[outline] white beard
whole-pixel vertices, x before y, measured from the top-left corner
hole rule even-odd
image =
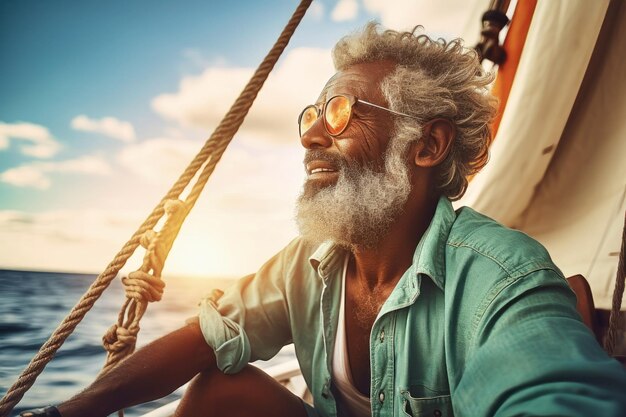
[[[305,182],[303,190],[297,201],[296,210],[296,221],[301,235],[304,239],[317,244],[330,240],[339,245],[351,250],[356,247],[373,248],[379,243],[402,212],[411,190],[408,166],[405,153],[409,143],[391,140],[385,157],[384,172],[377,172],[370,167],[365,167],[352,162],[340,161],[339,177],[336,183],[316,190],[313,185]]]

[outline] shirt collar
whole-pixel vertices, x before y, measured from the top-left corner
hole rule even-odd
[[[445,247],[450,230],[456,218],[453,207],[449,199],[443,196],[439,200],[432,220],[417,246],[414,253],[413,262],[410,268],[415,276],[422,274],[429,276],[438,287],[443,291],[445,282]],[[309,259],[311,265],[325,282],[331,271],[342,265],[346,251],[335,244],[330,240],[320,245]]]
[[[341,262],[344,258],[346,251],[331,241],[326,241],[320,245],[314,253],[309,257],[309,261],[313,269],[315,269],[320,277],[326,282],[329,276],[330,272],[339,266],[342,266]]]
[[[429,276],[438,287],[443,291],[445,283],[445,249],[451,227],[456,219],[456,214],[450,201],[447,197],[442,196],[439,200],[432,220],[417,246],[413,258],[413,263],[411,267],[415,275],[422,274]]]

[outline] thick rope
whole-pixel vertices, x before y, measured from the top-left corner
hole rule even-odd
[[[626,212],[625,215],[625,220],[622,238],[622,242],[617,271],[616,281],[613,294],[612,305],[609,321],[609,326],[606,337],[604,341],[604,348],[609,355],[613,355],[615,351],[615,346],[617,338],[617,333],[620,323],[620,315],[621,305],[625,288],[626,274]]]
[[[160,301],[165,285],[161,278],[161,272],[168,254],[173,244],[173,238],[169,241],[163,239],[162,232],[156,233],[152,230],[148,230],[141,239],[141,245],[147,250],[141,268],[122,278],[126,293],[126,300],[118,316],[117,323],[110,328],[103,337],[103,344],[108,353],[103,373],[134,351],[139,330],[139,321],[146,309],[148,302]],[[168,218],[162,230],[182,225],[181,214],[186,208],[181,200],[170,200],[164,205]]]
[[[271,71],[304,15],[313,0],[301,0],[301,2],[276,42],[255,73],[217,128],[170,190],[157,205],[151,213],[98,277],[40,349],[17,380],[9,389],[0,402],[0,417],[8,417],[9,413],[21,399],[26,391],[34,384],[35,380],[85,315],[93,306],[95,302],[114,279],[138,246],[143,235],[155,226],[164,213],[164,205],[166,201],[177,199],[205,162],[209,160],[184,203],[193,206],[230,141],[239,128],[265,80]],[[170,239],[170,234],[175,237],[179,230],[164,230],[164,239]]]

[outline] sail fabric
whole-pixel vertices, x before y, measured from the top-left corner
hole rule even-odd
[[[485,169],[475,176],[460,204],[470,206],[505,224],[510,224],[524,211],[532,196],[534,188],[541,180],[557,146],[580,87],[608,5],[608,0],[589,2],[585,0],[554,0],[537,4],[514,81],[496,138],[491,148],[491,159]]]
[[[515,220],[514,225],[541,241],[549,250],[556,262],[566,275],[583,274],[590,283],[596,307],[610,310],[626,209],[626,109],[626,61],[623,56],[626,49],[626,2],[613,1],[606,15],[606,19],[582,86],[554,156],[526,211]]]
[[[491,161],[471,182],[466,195],[457,205],[468,205],[508,225],[523,230],[545,245],[565,275],[583,274],[590,283],[597,308],[610,308],[626,204],[626,123],[622,117],[626,112],[626,66],[620,53],[626,50],[626,9],[620,1],[554,0],[537,4],[497,136],[491,148]]]

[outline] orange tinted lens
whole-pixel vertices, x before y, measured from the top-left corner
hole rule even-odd
[[[308,106],[310,107],[305,108],[300,117],[299,123],[300,135],[302,136],[306,131],[310,129],[313,124],[314,124],[318,117],[317,109],[313,106]]]
[[[335,96],[327,103],[325,113],[325,122],[328,132],[333,135],[340,134],[346,127],[350,119],[351,111],[351,107],[349,99],[343,96]]]

